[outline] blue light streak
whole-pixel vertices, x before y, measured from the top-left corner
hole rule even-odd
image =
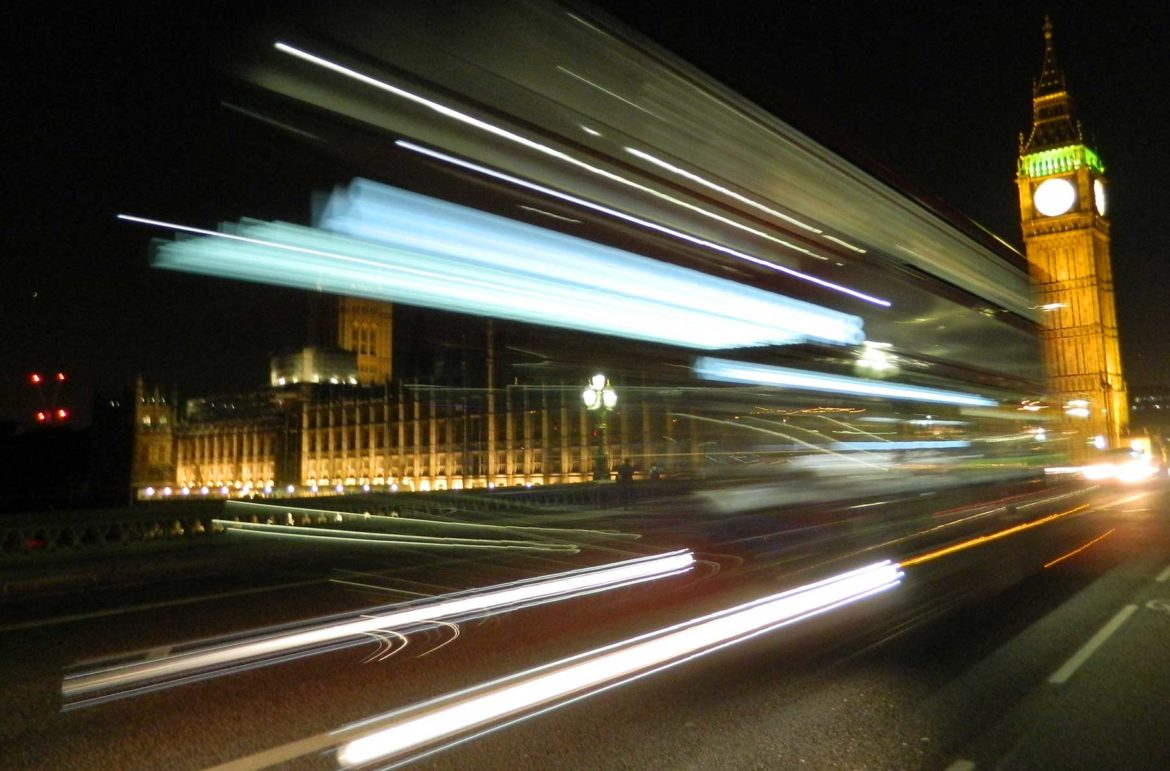
[[[774,386],[803,390],[821,391],[864,396],[967,406],[997,406],[998,402],[989,398],[967,393],[856,378],[782,367],[741,362],[709,357],[698,357],[692,368],[695,375],[706,380]]]
[[[331,197],[320,224],[336,232],[283,223],[247,220],[213,231],[123,215],[119,218],[203,236],[161,244],[155,251],[155,265],[165,268],[356,296],[701,349],[714,349],[787,344],[813,340],[835,344],[855,344],[865,339],[861,318],[542,228],[360,179]]]

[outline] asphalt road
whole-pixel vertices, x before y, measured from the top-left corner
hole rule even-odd
[[[539,715],[412,762],[413,767],[433,769],[659,768],[1088,769],[1170,768],[1170,751],[1160,735],[1170,700],[1161,689],[1170,679],[1170,501],[1165,490],[1101,492],[1052,506],[1084,506],[1051,525],[1024,528],[906,568],[901,586],[861,604],[765,635]],[[0,627],[0,680],[4,683],[0,730],[0,765],[25,769],[197,769],[235,761],[247,768],[261,751],[287,768],[333,768],[337,765],[326,735],[342,726],[798,584],[817,574],[813,566],[869,559],[882,549],[857,550],[858,544],[881,544],[898,561],[923,552],[924,545],[890,538],[884,530],[817,531],[789,550],[743,521],[704,543],[723,570],[698,572],[460,624],[458,640],[442,629],[410,636],[406,649],[384,660],[365,660],[381,645],[372,638],[362,645],[70,711],[61,711],[61,675],[78,662],[305,619],[527,576],[630,555],[604,555],[397,559],[284,559],[199,581],[171,581],[8,606]],[[1003,515],[1026,524],[1050,515],[1047,510]],[[629,528],[646,524],[641,511],[619,521]],[[667,544],[641,543],[642,553]]]

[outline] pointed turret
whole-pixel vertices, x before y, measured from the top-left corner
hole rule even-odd
[[[1033,123],[1029,136],[1021,148],[1022,155],[1048,149],[1083,143],[1081,126],[1073,117],[1073,103],[1067,87],[1063,73],[1056,64],[1053,40],[1053,24],[1046,16],[1044,27],[1045,48],[1040,77],[1033,84]]]

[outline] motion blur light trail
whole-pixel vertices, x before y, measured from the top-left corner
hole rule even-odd
[[[363,734],[340,745],[336,757],[342,767],[404,760],[431,747],[503,721],[512,721],[616,686],[779,628],[863,599],[896,586],[903,575],[894,564],[883,562],[669,627],[378,718],[336,731],[341,735]]]
[[[882,307],[891,307],[891,302],[764,259],[666,226],[655,222],[524,179],[401,139],[394,142],[397,146],[512,184],[643,227],[686,242],[709,249],[786,274]]]
[[[61,687],[66,708],[85,706],[261,665],[364,643],[365,635],[386,631],[401,633],[535,605],[623,587],[688,571],[696,563],[691,552],[675,552],[441,596],[424,602],[378,607],[326,623],[290,631],[237,638],[211,645],[206,644],[161,657],[153,657],[66,676]]]
[[[1046,524],[1067,516],[1084,511],[1090,507],[1087,503],[1073,508],[985,535],[981,535],[949,546],[927,552],[903,561],[898,565],[903,568],[933,560],[940,557],[977,546],[1011,535]]]
[[[967,393],[856,378],[768,365],[763,365],[709,357],[698,357],[692,368],[696,376],[707,380],[777,386],[790,388],[925,402],[971,406],[998,406],[998,401]]]
[[[274,46],[277,50],[388,93],[426,107],[444,116],[589,172],[692,212],[798,252],[825,259],[809,250],[756,228],[680,199],[579,159],[564,152],[416,94],[332,61],[277,41]],[[832,240],[856,251],[863,251],[834,237]],[[876,300],[852,290],[844,290],[854,295],[872,301]]]
[[[555,280],[560,286],[587,283],[590,289],[620,296],[633,293],[642,301],[668,306],[683,305],[718,317],[726,315],[754,320],[767,319],[772,326],[789,327],[796,336],[836,343],[859,342],[860,319],[791,299],[724,280],[704,281],[705,274],[627,253],[560,233],[359,178],[344,191],[333,193],[318,225],[323,229],[401,249],[460,259],[480,270],[503,270],[529,281]],[[655,281],[634,291],[635,282],[647,280],[652,272]],[[734,301],[743,306],[732,311],[725,304]]]
[[[1050,568],[1083,551],[1094,545],[1114,533],[1117,529],[1113,528],[1092,539],[1088,542],[1065,554],[1044,564],[1043,568]]]
[[[376,522],[380,527],[410,528],[460,531],[464,530],[510,532],[561,538],[565,540],[592,540],[597,539],[640,540],[641,534],[612,530],[489,523],[426,519],[400,515],[394,516],[291,506],[261,502],[229,500],[225,502],[225,512],[258,512],[263,515],[288,515],[295,513],[305,517],[324,516],[338,523],[351,520]]]
[[[502,539],[463,538],[450,536],[426,536],[275,524],[239,522],[217,519],[212,523],[227,530],[283,538],[319,541],[343,541],[411,548],[484,549],[518,551],[575,553],[580,550],[576,544]]]
[[[154,263],[159,267],[376,299],[704,349],[783,344],[812,340],[836,344],[857,344],[864,339],[861,318],[469,208],[367,182],[355,182],[347,195],[335,195],[328,220],[339,228],[381,238],[382,244],[296,225],[245,220],[220,232],[123,215],[121,219],[208,237],[157,244]]]

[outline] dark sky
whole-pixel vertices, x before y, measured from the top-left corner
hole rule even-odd
[[[114,3],[8,6],[4,26],[8,214],[0,236],[5,268],[0,303],[6,349],[0,360],[0,419],[28,419],[40,401],[25,380],[29,372],[65,370],[71,376],[61,398],[82,417],[92,388],[110,392],[140,372],[187,395],[251,387],[266,381],[268,353],[299,342],[305,331],[305,299],[297,292],[156,272],[146,266],[149,232],[116,222],[115,213],[128,212],[209,225],[245,216],[306,221],[310,191],[348,180],[340,170],[305,157],[298,147],[240,133],[217,106],[229,85],[212,67],[227,39],[247,28],[256,11],[246,3]],[[1168,382],[1166,329],[1170,328],[1169,270],[1161,237],[1160,164],[1170,156],[1170,69],[1166,64],[1170,11],[1157,4],[1013,3],[724,2],[689,5],[672,2],[604,3],[625,21],[812,136],[865,155],[929,195],[935,195],[1013,243],[1020,243],[1014,175],[1018,134],[1030,126],[1030,83],[1040,70],[1044,13],[1055,21],[1057,50],[1088,137],[1107,164],[1112,196],[1113,251],[1125,367],[1130,384]]]

